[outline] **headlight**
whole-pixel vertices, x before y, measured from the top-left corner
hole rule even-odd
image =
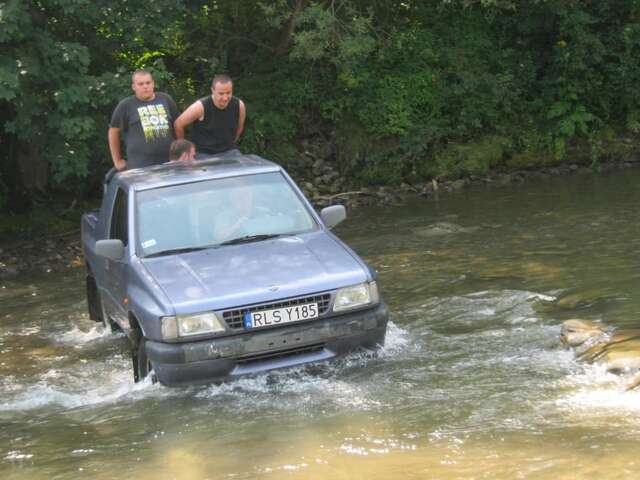
[[[178,315],[175,317],[162,317],[162,336],[166,339],[175,339],[179,337],[197,335],[207,333],[215,333],[224,331],[225,329],[220,322],[214,312],[205,312],[205,313],[186,315]]]
[[[334,303],[333,310],[335,312],[347,310],[378,303],[379,299],[378,291],[376,282],[370,282],[342,288],[337,291]]]

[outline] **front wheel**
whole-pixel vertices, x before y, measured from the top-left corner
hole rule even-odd
[[[152,371],[153,367],[146,353],[145,344],[146,346],[146,339],[142,336],[135,346],[131,349],[132,357],[134,380],[136,383],[142,381],[151,373],[152,375],[151,379],[153,384],[157,382],[157,378]]]

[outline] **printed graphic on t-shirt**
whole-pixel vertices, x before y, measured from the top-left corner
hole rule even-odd
[[[167,112],[162,104],[161,104],[138,107],[138,111],[145,139],[148,142],[152,141],[156,139],[163,138],[170,136],[170,130]]]

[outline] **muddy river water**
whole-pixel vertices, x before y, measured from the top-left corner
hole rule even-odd
[[[382,292],[393,313],[386,344],[377,357],[358,354],[328,364],[261,375],[227,384],[170,389],[148,382],[133,384],[126,338],[110,334],[87,317],[81,269],[0,281],[0,478],[5,480],[112,479],[512,479],[637,478],[640,473],[640,391],[624,392],[624,380],[595,366],[580,365],[558,343],[559,324],[570,317],[600,320],[618,327],[640,327],[640,169],[529,181],[524,185],[474,189],[396,206],[356,210],[336,232],[377,269]]]

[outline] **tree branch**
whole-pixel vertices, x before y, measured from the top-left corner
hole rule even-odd
[[[284,55],[288,49],[291,39],[296,20],[306,5],[306,0],[295,0],[293,10],[283,29],[281,33],[280,38],[276,52],[277,55],[280,56]]]

